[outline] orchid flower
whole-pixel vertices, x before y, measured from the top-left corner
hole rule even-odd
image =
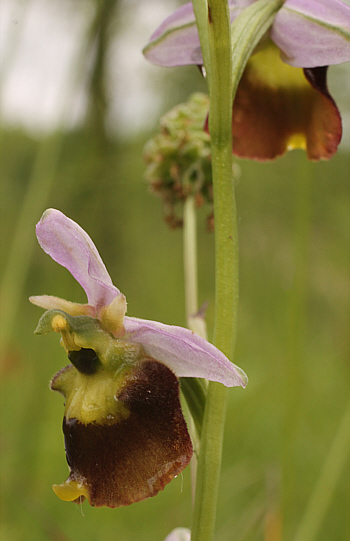
[[[340,114],[334,101],[328,92],[326,79],[328,66],[350,60],[350,7],[339,0],[286,0],[277,14],[268,34],[261,41],[246,66],[235,96],[232,115],[233,151],[239,157],[261,160],[273,159],[288,150],[296,148],[306,149],[309,159],[316,160],[330,158],[336,151],[341,139],[342,131]],[[203,61],[192,3],[182,6],[166,19],[154,33],[144,51],[146,58],[153,63],[162,66],[178,66],[190,64],[202,65]],[[229,0],[231,21],[256,0]]]
[[[93,242],[82,228],[58,210],[49,209],[43,215],[36,228],[37,239],[43,250],[57,262],[69,270],[86,292],[89,304],[77,304],[52,296],[36,296],[30,298],[31,302],[46,309],[35,332],[42,335],[54,330],[62,334],[61,342],[71,363],[55,375],[50,386],[65,396],[65,413],[63,425],[67,458],[70,474],[66,482],[53,487],[56,494],[65,501],[81,501],[86,497],[91,505],[115,507],[130,504],[155,495],[187,466],[192,456],[192,445],[182,413],[179,397],[179,377],[193,376],[213,380],[228,386],[246,386],[247,380],[245,373],[233,364],[215,347],[188,329],[126,316],[126,298],[114,285]]]

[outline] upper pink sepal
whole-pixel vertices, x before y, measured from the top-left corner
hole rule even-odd
[[[286,0],[277,14],[270,31],[270,37],[279,48],[283,61],[293,66],[307,68],[333,65],[350,60],[350,6],[339,0]],[[202,66],[203,62],[192,3],[188,3],[180,7],[161,24],[151,37],[143,52],[146,58],[152,63],[162,66],[177,66],[195,64]],[[253,0],[229,0],[231,23]]]
[[[342,63],[350,60],[350,7],[339,0],[287,0],[277,14],[271,30],[271,37],[280,50],[283,61],[295,67],[312,68]]]
[[[39,243],[45,252],[61,265],[67,268],[84,289],[88,298],[88,304],[92,306],[97,310],[103,306],[109,305],[120,292],[113,284],[104,264],[93,242],[83,229],[76,223],[57,210],[53,209],[47,209],[36,226],[36,232]]]

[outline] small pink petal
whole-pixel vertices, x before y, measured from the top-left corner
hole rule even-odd
[[[168,67],[194,64],[195,65],[202,65],[203,61],[199,38],[192,5],[192,1],[180,7],[166,19],[163,22],[153,34],[143,52],[146,58],[154,64]],[[252,0],[229,0],[229,5],[231,18],[231,22],[236,18],[243,8],[252,3]]]
[[[48,209],[43,215],[36,227],[36,232],[39,243],[45,252],[61,265],[67,268],[84,289],[87,295],[89,304],[97,309],[102,306],[109,305],[120,292],[113,284],[104,264],[94,244],[88,235],[81,227],[58,210]]]
[[[73,316],[78,315],[85,315],[94,316],[95,312],[95,308],[87,304],[83,304],[75,303],[53,296],[43,295],[41,296],[31,296],[29,299],[31,303],[47,310],[58,309],[63,311]]]
[[[143,51],[146,58],[154,64],[167,67],[194,64],[198,65],[203,64],[202,56],[192,3],[188,3],[180,7],[161,24],[151,37],[148,44]]]
[[[245,387],[247,383],[247,376],[242,370],[229,361],[225,355],[214,346],[190,330],[180,327],[167,325],[157,322],[124,316],[125,334],[123,339],[129,342],[138,343],[143,346],[147,354],[167,365],[178,377],[198,377],[222,383],[228,387],[239,386]]]

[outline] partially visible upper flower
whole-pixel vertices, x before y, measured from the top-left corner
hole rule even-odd
[[[286,0],[278,12],[268,35],[261,41],[254,54],[249,60],[237,90],[233,108],[233,152],[241,157],[263,160],[272,159],[290,149],[297,148],[306,149],[309,158],[314,160],[330,158],[336,151],[341,139],[342,130],[340,115],[335,103],[328,91],[326,82],[327,66],[350,60],[350,7],[339,0]],[[184,5],[167,18],[151,37],[144,51],[146,58],[156,64],[163,66],[177,66],[189,64],[203,65],[203,60],[193,10],[192,3]],[[231,22],[249,5],[256,0],[229,0]]]
[[[130,504],[156,494],[187,465],[192,455],[192,446],[181,410],[178,377],[183,376],[196,376],[220,382],[227,386],[246,386],[247,378],[243,371],[234,365],[215,347],[188,329],[126,316],[126,299],[114,285],[90,237],[74,222],[57,210],[51,209],[44,213],[36,229],[39,244],[54,260],[68,269],[86,291],[88,304],[77,304],[53,296],[38,296],[29,298],[33,303],[47,309],[39,321],[36,334],[45,334],[53,330],[62,334],[62,342],[71,363],[53,378],[51,388],[65,395],[65,416],[63,425],[70,476],[64,484],[54,486],[55,493],[63,500],[76,501],[86,497],[92,505],[113,507]]]

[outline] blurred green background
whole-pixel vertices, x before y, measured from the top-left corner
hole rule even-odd
[[[80,224],[93,238],[116,286],[127,296],[129,315],[185,326],[185,313],[181,230],[169,230],[163,220],[161,202],[150,194],[143,179],[142,148],[158,123],[155,113],[139,133],[118,133],[118,116],[111,115],[111,102],[118,101],[119,89],[110,85],[108,55],[124,24],[137,2],[102,2],[77,3],[73,8],[79,17],[91,13],[83,46],[94,51],[92,60],[88,53],[78,64],[85,87],[86,105],[81,120],[69,129],[64,122],[39,133],[4,121],[2,125],[1,242],[2,299],[1,318],[2,345],[1,360],[1,539],[8,541],[36,540],[69,541],[77,540],[160,541],[176,526],[191,526],[191,485],[189,468],[156,497],[129,507],[112,510],[64,503],[55,496],[50,485],[64,481],[68,473],[61,430],[63,398],[49,390],[50,377],[68,362],[56,336],[37,337],[32,334],[42,311],[28,302],[29,295],[49,294],[85,303],[84,292],[67,271],[53,262],[36,244],[34,227],[45,207],[56,207]],[[308,540],[345,541],[349,538],[349,445],[342,426],[349,406],[350,300],[349,271],[350,267],[349,142],[346,138],[337,155],[328,163],[309,163],[301,151],[294,151],[273,163],[261,164],[239,161],[240,174],[237,183],[240,248],[240,304],[236,363],[247,372],[250,382],[246,390],[230,389],[219,502],[216,541],[272,541],[293,540],[307,516]],[[154,96],[162,113],[205,85],[195,68],[167,70],[152,68]],[[206,208],[198,212],[199,303],[209,302],[207,317],[209,338],[212,334],[214,294],[214,236],[206,231]],[[343,105],[345,123],[349,124],[349,103],[344,100],[344,83],[350,73],[336,68],[330,72],[333,93]],[[147,103],[144,115],[153,108]]]

